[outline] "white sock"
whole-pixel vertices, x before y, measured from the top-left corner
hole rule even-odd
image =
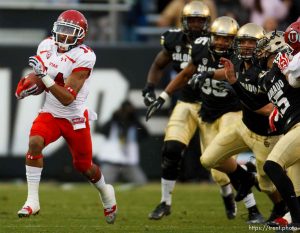
[[[162,195],[161,202],[166,202],[167,205],[171,205],[172,199],[172,193],[174,189],[176,182],[176,180],[166,180],[162,178],[161,179],[161,187]]]
[[[28,193],[27,200],[25,204],[30,206],[33,207],[32,205],[35,205],[35,207],[39,207],[39,185],[41,177],[41,173],[43,168],[28,166],[26,164],[26,173],[28,189]]]
[[[256,200],[255,202],[254,194],[252,193],[248,194],[243,200],[244,204],[245,204],[245,206],[247,209],[256,205]]]
[[[233,193],[233,192],[230,182],[229,184],[222,186],[221,187],[220,192],[223,197],[226,197]]]
[[[100,193],[101,195],[104,194],[105,194],[106,189],[106,185],[104,176],[102,173],[101,176],[100,180],[95,183],[92,183]]]

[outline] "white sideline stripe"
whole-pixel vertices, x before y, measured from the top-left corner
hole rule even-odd
[[[150,134],[155,135],[160,135],[164,134],[165,128],[167,124],[169,118],[167,117],[157,117],[153,116],[152,118],[148,120],[148,122],[145,121],[145,117],[141,117],[140,119],[143,124],[145,125],[148,130]]]

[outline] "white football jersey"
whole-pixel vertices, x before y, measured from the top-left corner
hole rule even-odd
[[[91,73],[92,72],[96,59],[95,53],[87,46],[83,44],[76,47],[67,52],[63,53],[57,53],[57,46],[52,38],[47,38],[40,43],[37,50],[37,55],[39,55],[47,68],[47,74],[58,84],[63,86],[66,80],[72,72],[76,71],[85,70],[89,69]],[[62,105],[55,97],[50,91],[46,93],[46,97],[45,102],[40,112],[49,112],[55,117],[61,118],[65,118],[71,121],[79,118],[83,118],[84,111],[87,109],[86,104],[87,97],[89,93],[89,89],[90,77],[84,82],[84,84],[78,93],[76,98],[70,105],[66,106]]]
[[[283,74],[287,75],[289,84],[293,87],[295,88],[299,88],[300,86],[300,52],[298,52],[292,59],[289,63],[287,67],[283,70]]]

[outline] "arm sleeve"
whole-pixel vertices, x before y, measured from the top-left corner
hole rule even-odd
[[[246,90],[242,87],[240,83],[238,81],[233,84],[232,85],[232,86],[234,90],[237,94],[239,97],[241,101],[245,106],[253,111],[257,110],[261,108],[266,105],[266,104],[270,102],[267,99],[263,101],[258,102],[254,96],[249,95]]]
[[[283,70],[283,72],[287,77],[288,81],[291,86],[295,88],[299,88],[300,86],[300,53],[299,53],[295,55],[288,65],[286,69]]]
[[[90,51],[86,53],[84,53],[80,56],[76,62],[75,66],[73,68],[72,72],[75,72],[85,70],[92,70],[95,64],[96,60],[96,56],[94,52]]]

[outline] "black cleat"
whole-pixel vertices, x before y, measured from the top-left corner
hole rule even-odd
[[[289,211],[287,207],[284,202],[279,203],[281,204],[274,205],[274,206],[271,213],[269,217],[266,221],[266,224],[269,225],[268,223],[270,223],[274,221],[276,219],[281,218]]]
[[[235,202],[233,193],[231,193],[231,194],[225,197],[223,195],[223,200],[225,207],[226,215],[228,219],[234,219],[236,217],[237,211],[237,207],[236,202]]]
[[[163,216],[167,216],[171,214],[171,207],[170,205],[166,205],[166,202],[161,202],[154,210],[154,211],[149,214],[148,217],[150,219],[154,220],[158,220],[162,218]]]
[[[240,201],[244,199],[249,193],[249,192],[254,185],[256,185],[257,181],[255,175],[251,173],[249,173],[249,176],[247,181],[243,181],[240,185],[237,191],[237,193],[235,197],[235,201],[239,202]]]
[[[261,224],[265,222],[264,218],[263,217],[259,211],[258,210],[256,211],[250,211],[248,215],[248,218],[247,223],[250,224]]]

